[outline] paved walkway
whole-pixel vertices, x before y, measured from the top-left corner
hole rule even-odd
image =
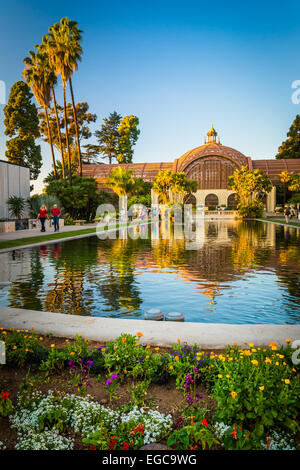
[[[23,238],[28,238],[36,236],[44,236],[56,233],[62,233],[74,231],[95,228],[96,230],[96,224],[87,224],[79,226],[77,225],[73,225],[61,227],[60,228],[59,232],[54,232],[54,229],[52,227],[45,232],[41,232],[39,228],[28,230],[19,230],[15,232],[0,233],[0,241],[15,240]]]

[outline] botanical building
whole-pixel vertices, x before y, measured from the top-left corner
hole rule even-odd
[[[147,181],[152,182],[160,170],[171,170],[174,172],[185,172],[188,178],[198,182],[198,189],[189,202],[211,206],[224,205],[230,208],[235,208],[235,201],[234,192],[227,186],[228,178],[236,169],[246,165],[250,170],[261,169],[268,175],[274,185],[272,190],[267,196],[265,204],[268,212],[274,211],[276,203],[276,185],[280,184],[280,174],[283,170],[292,173],[300,173],[300,159],[273,160],[254,160],[250,157],[245,155],[233,148],[222,145],[216,131],[213,127],[208,131],[203,145],[188,151],[180,157],[171,162],[153,163],[135,163],[120,165],[132,170],[135,177],[140,177]],[[119,164],[90,164],[83,166],[83,170],[84,176],[91,176],[97,179],[101,186],[105,188],[105,181],[112,169]]]

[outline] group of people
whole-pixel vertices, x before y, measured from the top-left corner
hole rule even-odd
[[[300,213],[298,213],[298,210],[293,207],[286,206],[284,211],[285,219],[286,222],[289,222],[290,219],[297,219]]]
[[[41,223],[41,232],[45,232],[46,231],[45,226],[46,217],[49,221],[50,220],[46,206],[43,204],[40,209],[37,217],[37,221],[39,219]],[[50,212],[53,218],[53,220],[54,232],[59,231],[59,218],[61,214],[61,210],[58,208],[56,204],[55,204],[51,210]]]

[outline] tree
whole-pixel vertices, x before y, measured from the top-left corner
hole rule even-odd
[[[4,124],[6,126],[5,133],[10,139],[6,141],[7,150],[6,155],[9,162],[29,167],[30,171],[30,178],[35,180],[38,177],[42,163],[41,149],[39,145],[35,145],[35,140],[40,136],[38,114],[36,105],[32,101],[33,96],[27,84],[23,81],[18,81],[11,87],[8,103],[4,108],[4,113],[5,117]]]
[[[120,197],[131,195],[138,193],[142,187],[141,179],[134,179],[132,171],[122,167],[118,166],[111,171],[106,181],[106,185],[109,187]]]
[[[72,186],[69,185],[67,180],[63,179],[58,180],[54,180],[45,187],[46,194],[54,196],[58,198],[64,209],[72,218],[90,220],[94,219],[98,205],[102,203],[102,196],[98,192],[98,182],[93,178],[82,177],[78,175],[74,175],[72,179]]]
[[[117,156],[119,152],[119,144],[120,136],[118,130],[120,124],[123,117],[115,111],[112,113],[110,113],[109,117],[104,119],[104,124],[102,124],[101,129],[96,131],[95,135],[98,141],[98,145],[93,146],[89,146],[88,150],[94,151],[94,157],[98,154],[102,154],[102,159],[108,159],[108,163],[112,165],[113,160],[117,160]]]
[[[284,188],[284,205],[286,202],[287,184],[290,181],[291,175],[288,171],[282,171],[280,175],[280,180],[283,184]]]
[[[272,190],[272,183],[268,176],[263,171],[259,170],[250,171],[245,165],[240,169],[236,169],[233,174],[228,178],[228,186],[235,191],[239,201],[237,207],[240,213],[244,217],[248,217],[261,215],[263,205],[262,202],[263,197]]]
[[[289,190],[295,192],[300,193],[300,174],[293,174],[292,176],[291,174],[289,181],[290,183],[288,187]]]
[[[300,115],[297,115],[291,126],[287,135],[288,138],[285,140],[279,148],[276,157],[278,159],[289,159],[300,158]]]
[[[188,180],[186,174],[183,172],[176,172],[174,173],[170,170],[160,170],[153,182],[153,190],[159,197],[160,202],[165,203],[165,204],[169,202],[173,199],[177,202],[182,201],[185,195],[196,191],[198,186],[197,182],[192,180]]]
[[[117,159],[119,163],[131,163],[132,161],[134,151],[133,148],[137,141],[140,131],[138,128],[139,123],[139,119],[133,115],[129,115],[131,116],[126,116],[122,119],[118,128],[118,132],[120,137],[119,139],[118,152]]]
[[[63,86],[63,95],[66,137],[68,157],[69,175],[69,181],[72,185],[71,162],[71,156],[70,152],[67,120],[66,97],[66,86],[69,81],[71,91],[77,142],[77,148],[79,159],[79,164],[80,174],[82,174],[81,152],[79,139],[78,128],[71,77],[78,67],[78,62],[81,60],[82,50],[80,43],[81,39],[81,32],[78,28],[77,22],[69,20],[67,17],[63,17],[60,22],[50,27],[47,42],[47,49],[51,66],[52,66],[56,76],[61,75]]]
[[[52,108],[49,112],[49,123],[54,147],[58,149],[62,146],[64,152],[68,151],[67,150],[66,134],[62,132],[64,125],[64,119],[63,108],[57,105],[56,110]],[[79,138],[80,142],[90,138],[92,134],[90,130],[89,124],[95,122],[97,118],[96,114],[89,113],[89,106],[87,102],[76,103],[76,113],[77,117]],[[69,102],[66,107],[67,113],[67,124],[68,128],[70,152],[72,168],[78,161],[78,154],[76,146],[76,130],[72,106]],[[41,133],[44,135],[44,141],[49,142],[49,135],[45,112],[39,113]]]
[[[164,203],[166,204],[170,199],[170,193],[172,186],[173,176],[173,172],[170,170],[160,170],[155,178],[153,182],[153,191],[157,194],[158,194],[160,202]]]
[[[7,203],[10,215],[14,216],[15,217],[19,220],[21,219],[26,209],[27,204],[24,198],[16,196],[12,196],[8,199]]]
[[[50,145],[52,157],[54,177],[56,178],[56,168],[52,137],[49,123],[48,110],[51,100],[51,88],[56,80],[56,78],[50,67],[47,54],[41,52],[37,53],[30,51],[29,56],[24,59],[25,68],[23,74],[27,84],[31,87],[37,102],[40,106],[44,108],[49,139],[48,140]]]

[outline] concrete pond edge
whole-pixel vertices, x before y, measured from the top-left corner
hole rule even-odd
[[[181,343],[196,344],[205,349],[223,349],[228,345],[235,343],[242,347],[246,347],[245,343],[252,343],[256,346],[268,345],[271,341],[275,341],[278,345],[287,345],[285,339],[300,340],[300,325],[249,324],[223,324],[184,322],[160,321],[125,319],[117,319],[97,317],[90,317],[50,312],[44,312],[6,307],[0,307],[0,328],[9,329],[13,328],[22,330],[34,328],[35,333],[43,335],[51,334],[56,337],[74,338],[79,333],[85,338],[99,342],[113,341],[123,333],[131,334],[144,333],[140,342],[161,347],[171,347],[180,339]]]

